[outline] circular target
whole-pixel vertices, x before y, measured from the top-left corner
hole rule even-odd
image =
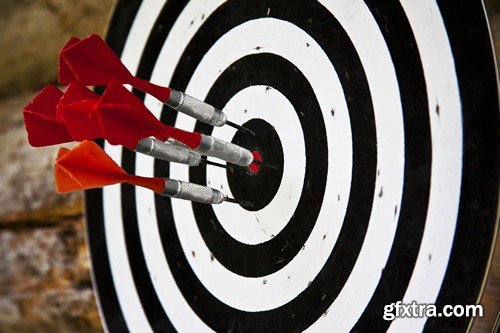
[[[153,192],[123,184],[86,193],[87,231],[94,280],[103,322],[110,332],[182,331],[186,332],[221,331],[363,331],[372,330],[421,331],[466,330],[472,318],[399,318],[392,321],[383,320],[384,306],[393,303],[475,304],[481,291],[495,230],[498,197],[497,140],[498,106],[496,74],[486,19],[481,2],[469,0],[453,4],[443,1],[356,1],[302,0],[292,1],[233,0],[151,1],[118,1],[106,40],[133,74],[158,84],[172,87],[221,108],[232,122],[244,124],[258,135],[252,136],[228,127],[215,128],[178,113],[148,95],[135,91],[149,109],[166,124],[213,135],[252,150],[275,168],[239,169],[232,172],[206,165],[191,167],[159,161],[103,142],[105,150],[129,173],[186,180],[222,190],[229,196],[255,204],[250,208],[228,203],[213,206],[156,196]]]

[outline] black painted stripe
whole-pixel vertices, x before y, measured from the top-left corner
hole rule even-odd
[[[119,57],[121,55],[130,30],[142,2],[141,0],[119,0],[115,8],[109,27],[106,38],[107,43]]]
[[[376,289],[368,305],[352,331],[366,332],[371,330],[378,331],[386,331],[391,322],[383,320],[384,305],[398,301],[402,299],[409,283],[419,252],[422,237],[425,225],[428,206],[431,176],[432,148],[426,83],[420,58],[413,33],[404,11],[399,2],[394,0],[375,1],[365,1],[377,23],[387,44],[395,69],[399,87],[403,112],[405,148],[404,184],[401,206],[399,218],[394,240],[389,257]]]
[[[490,251],[494,241],[498,196],[499,163],[498,152],[498,141],[499,105],[495,65],[487,21],[481,1],[471,0],[453,1],[437,0],[444,21],[454,58],[462,105],[463,135],[463,160],[460,203],[457,223],[451,256],[445,276],[436,304],[440,308],[447,304],[475,304],[479,296],[481,286],[488,262]],[[442,318],[430,318],[424,328],[429,332],[456,331],[465,332],[472,318]]]
[[[121,184],[121,195],[124,233],[125,235],[127,255],[136,290],[143,309],[149,323],[154,332],[173,331],[175,330],[168,318],[159,300],[152,282],[152,278],[147,267],[145,256],[142,250],[142,246],[137,218],[135,187],[129,184]],[[135,153],[124,148],[122,158],[122,165],[126,172],[130,174],[135,174]]]
[[[140,78],[148,80],[150,79],[158,58],[158,56],[169,33],[175,23],[177,18],[186,6],[188,2],[187,0],[176,0],[174,1],[168,0],[164,6],[158,16],[151,32],[145,45],[137,71],[135,75]],[[139,90],[134,88],[133,93],[144,101],[145,93]]]
[[[108,251],[105,235],[102,189],[89,190],[85,192],[86,224],[88,238],[90,258],[92,262],[92,271],[94,286],[97,291],[96,297],[102,314],[101,318],[102,322],[110,332],[127,332],[128,330],[118,299],[110,267]],[[130,1],[120,0],[116,5],[106,38],[107,42],[117,55],[121,55],[128,34],[137,12],[142,1]],[[103,141],[97,142],[103,147]]]
[[[128,258],[134,282],[138,296],[145,314],[152,329],[156,332],[175,331],[174,327],[168,318],[155,290],[146,262],[139,234],[139,229],[137,221],[137,214],[135,188],[128,184],[121,184],[121,193],[123,224]],[[178,17],[187,4],[187,1],[167,1],[157,18],[146,43],[137,71],[136,75],[142,78],[149,79],[155,66],[156,60],[164,42]],[[135,152],[124,148],[123,153],[121,166],[130,174],[135,174]],[[133,89],[134,94],[143,100],[145,95],[141,90]]]
[[[97,291],[96,297],[102,314],[101,318],[102,322],[110,332],[127,332],[128,330],[118,299],[110,266],[108,251],[105,235],[102,189],[94,189],[85,192],[86,222],[90,256],[92,263],[92,269],[93,279],[95,283],[94,286]]]

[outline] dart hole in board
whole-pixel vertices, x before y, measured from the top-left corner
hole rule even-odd
[[[248,170],[251,175],[256,174],[260,172],[262,166],[260,164],[253,162],[248,166]],[[254,161],[258,161],[262,162],[263,160],[262,155],[258,149],[256,149],[251,151]]]

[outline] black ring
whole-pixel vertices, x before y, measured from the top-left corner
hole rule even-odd
[[[448,36],[453,53],[462,104],[463,138],[462,170],[460,203],[453,245],[446,273],[435,305],[440,308],[448,304],[476,304],[490,258],[490,252],[495,240],[495,227],[497,223],[499,164],[498,144],[499,132],[499,99],[497,85],[496,66],[486,14],[481,1],[467,0],[451,2],[438,0],[438,4]],[[428,320],[424,330],[430,332],[445,331],[466,331],[473,318],[461,317],[442,318],[435,317]],[[466,28],[462,22],[467,22]]]
[[[97,291],[98,303],[100,310],[102,313],[101,319],[110,332],[127,332],[128,328],[119,302],[111,270],[105,232],[103,204],[103,193],[102,189],[94,189],[85,191],[86,228],[88,239],[90,256],[92,263],[92,272],[93,284]],[[119,57],[121,55],[128,35],[137,13],[142,3],[140,0],[120,0],[116,6],[106,39],[107,43]],[[169,22],[175,23],[174,18],[180,15],[182,8],[169,7],[170,2],[162,9],[166,12],[168,12],[172,19]],[[98,144],[102,147],[105,143],[101,140],[97,140]],[[166,27],[169,31],[172,28],[167,23]],[[101,87],[95,91],[102,93]],[[140,285],[134,280],[137,289]],[[166,323],[166,327],[171,327]]]
[[[404,179],[403,195],[400,206],[395,206],[395,212],[400,211],[398,224],[389,256],[376,289],[362,315],[354,327],[352,331],[364,332],[368,330],[385,331],[391,323],[383,318],[384,306],[402,300],[410,280],[419,252],[426,220],[429,198],[431,176],[432,148],[427,90],[423,69],[413,33],[402,6],[398,1],[388,0],[381,3],[369,0],[366,3],[376,21],[388,47],[396,73],[400,92],[403,111],[405,150]]]
[[[307,163],[299,202],[291,218],[281,232],[266,242],[255,245],[250,245],[239,242],[226,232],[218,220],[211,205],[193,203],[193,209],[196,221],[205,242],[217,260],[228,269],[239,275],[250,277],[257,277],[272,274],[287,265],[300,251],[313,229],[322,206],[326,183],[328,166],[328,152],[326,131],[319,104],[309,83],[302,73],[291,63],[285,59],[271,53],[245,56],[229,66],[219,77],[212,87],[206,99],[209,104],[223,107],[235,94],[249,86],[261,85],[276,89],[286,96],[293,106],[301,124],[302,132],[296,134],[304,137]],[[206,173],[206,166],[190,168],[190,181],[207,186]],[[194,131],[211,134],[213,127],[198,121]],[[165,169],[163,163],[158,161],[159,170]],[[233,223],[238,223],[236,216]]]

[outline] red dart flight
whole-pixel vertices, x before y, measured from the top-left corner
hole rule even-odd
[[[29,141],[32,146],[38,147],[75,141],[91,140],[101,138],[115,145],[122,145],[132,150],[136,149],[138,142],[142,139],[153,136],[162,141],[172,138],[184,143],[191,148],[197,148],[200,144],[202,136],[198,133],[188,132],[163,124],[155,117],[151,113],[137,97],[118,82],[113,80],[108,86],[101,97],[91,91],[79,82],[72,82],[64,94],[54,86],[50,85],[43,89],[24,110],[25,120]]]
[[[194,149],[199,147],[201,140],[201,134],[194,132],[189,132],[166,125],[165,125],[154,116],[135,95],[122,86],[120,82],[113,80],[106,89],[98,102],[95,106],[92,114],[98,121],[104,138],[112,144],[125,146],[133,150],[135,149],[139,140],[152,136],[162,141],[172,138],[181,142]]]
[[[56,115],[56,107],[63,95],[63,93],[56,87],[52,85],[48,85],[23,109],[23,113],[25,125],[28,135],[28,140],[31,146],[36,147],[40,147],[64,143],[74,141],[62,119]]]
[[[69,192],[102,187],[108,185],[123,183],[128,183],[150,189],[155,192],[162,193],[165,188],[165,179],[161,178],[150,178],[127,174],[121,167],[117,164],[95,143],[91,141],[84,141],[74,148],[70,150],[65,148],[61,148],[58,153],[55,163],[55,174],[56,188],[57,192],[61,194]]]
[[[47,146],[75,141],[80,141],[101,138],[102,134],[96,119],[90,116],[92,109],[98,100],[99,96],[91,91],[86,87],[75,81],[68,88],[64,94],[56,87],[52,85],[47,86],[24,108],[23,112],[29,143],[35,147],[40,147]]]
[[[72,37],[59,53],[59,72],[58,76],[61,84],[66,85],[75,79],[86,85],[100,86],[109,84],[112,80],[116,80],[123,84],[129,84],[155,97],[159,100],[164,103],[169,99],[171,89],[153,84],[148,81],[133,76],[103,39],[97,35],[93,34],[81,40]]]
[[[76,37],[72,37],[66,44],[59,52],[59,60],[58,79],[59,83],[66,86],[70,84],[72,82],[77,80],[67,63],[62,59],[62,52],[70,47],[80,41],[80,39]]]
[[[227,125],[253,135],[253,132],[228,120],[226,115],[220,110],[215,107],[193,97],[166,87],[155,85],[148,81],[133,76],[102,38],[97,35],[91,35],[83,39],[71,38],[59,53],[59,82],[64,85],[76,80],[85,85],[101,86],[110,84],[111,80],[115,80],[122,84],[129,84],[138,89],[155,97],[163,103],[182,113],[186,114],[206,123],[216,126]]]
[[[64,95],[59,102],[57,106],[57,110],[56,114],[64,121],[72,137],[77,141],[89,140],[104,137],[96,119],[92,114],[92,111],[100,97],[85,86],[77,81],[73,81],[68,87]]]

